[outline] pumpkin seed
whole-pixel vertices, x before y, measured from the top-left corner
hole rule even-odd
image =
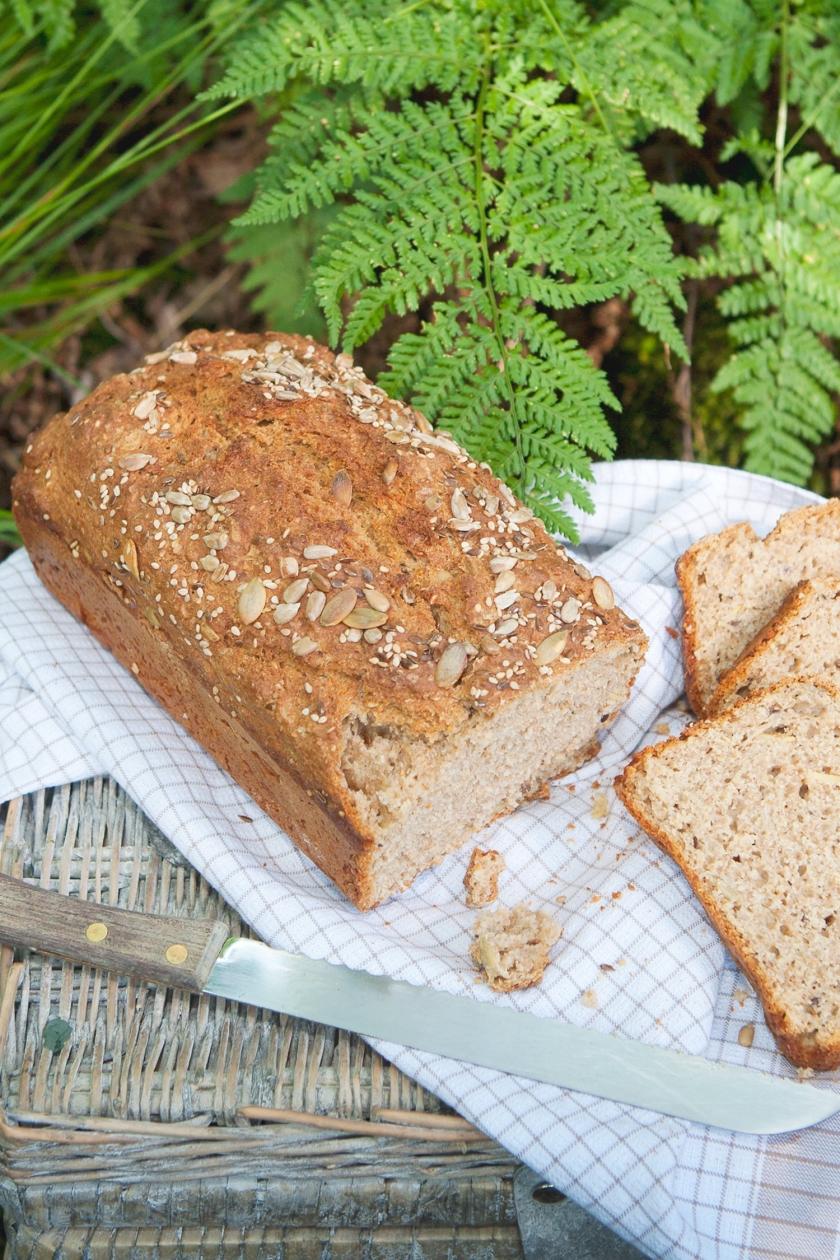
[[[504,555],[493,557],[490,561],[490,568],[492,572],[499,574],[513,569],[517,562],[516,557]]]
[[[284,602],[291,604],[299,601],[306,591],[310,580],[306,577],[302,577],[293,581],[287,586],[283,592],[283,598]]]
[[[369,607],[356,607],[342,618],[344,624],[350,627],[364,630],[379,627],[387,621],[387,614],[379,612]]]
[[[387,612],[390,607],[390,600],[382,593],[374,589],[364,589],[363,594],[370,607],[380,612]]]
[[[281,625],[286,624],[294,618],[299,610],[300,606],[299,602],[293,603],[281,603],[276,606],[273,613],[273,618],[276,624]]]
[[[133,453],[121,457],[118,462],[119,466],[122,470],[131,472],[140,470],[156,460],[153,455],[141,453]]]
[[[304,548],[303,553],[304,558],[310,560],[316,560],[329,558],[337,554],[337,549],[326,545],[309,545]]]
[[[520,599],[520,595],[518,591],[514,589],[510,589],[501,593],[495,597],[495,603],[497,608],[502,611],[510,607]]]
[[[307,656],[318,648],[317,642],[308,637],[304,636],[296,640],[292,647],[292,653],[299,657]]]
[[[320,624],[326,626],[334,626],[345,620],[356,606],[358,597],[357,593],[352,587],[345,587],[340,590],[327,601],[320,615]]]
[[[458,487],[451,494],[450,504],[452,516],[459,520],[469,521],[471,517],[470,508],[463,490]]]
[[[238,615],[244,625],[250,625],[257,621],[265,608],[267,595],[265,586],[260,578],[253,578],[245,586],[239,595],[238,604]]]
[[[603,577],[597,576],[593,579],[592,586],[592,596],[595,603],[601,610],[609,610],[615,607],[615,598],[614,593],[609,583]]]
[[[313,622],[320,617],[326,603],[326,596],[322,591],[314,590],[308,595],[306,604],[305,615],[308,620]]]
[[[392,458],[386,464],[382,472],[382,479],[385,485],[391,485],[396,477],[398,469],[398,462]]]
[[[468,663],[468,656],[465,647],[462,643],[453,643],[448,645],[437,662],[435,669],[435,681],[438,687],[450,687],[455,685],[461,677]]]
[[[347,471],[342,469],[336,473],[332,480],[331,487],[331,494],[338,502],[344,505],[350,505],[353,493],[353,485],[352,480]]]
[[[568,637],[568,630],[559,630],[546,637],[537,647],[534,659],[539,666],[548,665],[563,653]]]
[[[507,569],[499,574],[496,580],[494,589],[496,594],[500,594],[512,588],[516,581],[515,576],[511,569]]]

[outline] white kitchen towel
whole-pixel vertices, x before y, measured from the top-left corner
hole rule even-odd
[[[766,532],[782,512],[816,497],[768,479],[699,465],[634,461],[597,467],[594,517],[580,517],[581,556],[612,582],[623,606],[641,621],[652,642],[631,700],[605,740],[599,758],[553,787],[550,800],[531,803],[485,832],[482,841],[502,851],[508,868],[500,886],[502,903],[530,902],[551,912],[564,933],[540,988],[500,998],[477,984],[467,956],[472,914],[463,901],[464,851],[420,878],[409,892],[365,916],[354,910],[247,796],[42,587],[22,551],[0,566],[0,800],[96,773],[109,773],[267,942],[307,954],[453,992],[784,1075],[793,1071],[775,1050],[754,997],[709,926],[677,868],[635,827],[614,796],[610,781],[635,747],[679,730],[688,718],[679,703],[682,677],[677,631],[681,614],[673,563],[689,543],[738,519]],[[770,1260],[836,1260],[840,1246],[840,1122],[788,1137],[752,1140],[399,1047],[379,1044],[383,1053],[648,1254],[696,1260],[765,1257]],[[737,1032],[748,1022],[757,1026],[753,1046],[740,1046]]]

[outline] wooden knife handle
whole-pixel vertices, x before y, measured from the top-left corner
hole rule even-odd
[[[230,933],[221,920],[155,916],[81,900],[36,887],[0,873],[0,942],[16,947],[25,947],[74,962],[98,967],[147,981],[197,992],[202,989]]]

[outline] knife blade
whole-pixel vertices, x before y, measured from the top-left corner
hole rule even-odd
[[[94,966],[335,1026],[364,1036],[566,1088],[699,1123],[752,1134],[782,1133],[812,1126],[840,1110],[840,1096],[828,1090],[630,1040],[462,996],[457,996],[272,948],[258,941],[228,938],[226,926],[218,921],[153,916],[77,900],[0,874],[0,941]]]

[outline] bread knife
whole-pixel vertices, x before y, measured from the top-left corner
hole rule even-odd
[[[453,995],[272,948],[255,940],[229,937],[227,925],[216,920],[154,916],[72,898],[0,874],[0,942],[173,987],[240,1002],[337,1027],[376,1040],[401,1045],[710,1126],[752,1134],[782,1133],[812,1126],[840,1110],[840,1093],[657,1047],[467,997]]]

